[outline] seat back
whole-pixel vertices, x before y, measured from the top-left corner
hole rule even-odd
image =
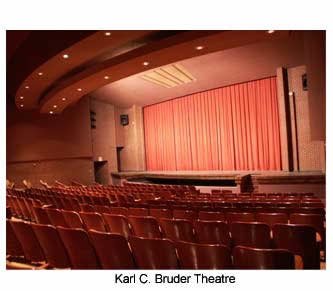
[[[301,256],[303,261],[303,269],[320,269],[320,253],[319,248],[316,242],[316,230],[311,226],[306,225],[284,224],[277,224],[273,226],[273,235],[274,243],[276,247],[282,249],[286,249],[297,255]]]
[[[80,216],[87,230],[95,230],[105,232],[107,231],[102,215],[98,213],[86,212],[80,212]]]
[[[267,224],[252,222],[248,223],[242,222],[235,222],[230,225],[230,229],[233,243],[236,247],[238,245],[242,246],[246,246],[260,248],[271,248],[270,228]]]
[[[149,214],[149,209],[147,208],[140,208],[130,207],[128,210],[128,215],[137,216],[148,216]]]
[[[15,234],[21,245],[26,259],[31,262],[40,262],[45,261],[45,257],[43,251],[35,234],[30,223],[28,223],[21,221],[15,221],[11,220],[10,223]]]
[[[297,213],[294,213],[290,214],[290,223],[293,224],[298,224],[309,225],[315,228],[318,233],[322,236],[322,239],[324,239],[325,228],[324,227],[324,219],[323,215],[317,214],[305,214]]]
[[[239,269],[295,269],[294,260],[294,255],[290,251],[279,249],[260,249],[248,247],[238,246],[233,249],[233,256],[234,268]]]
[[[229,232],[229,226],[226,222],[218,221],[205,221],[199,220],[194,223],[194,225],[198,241],[199,243],[208,244],[223,244],[229,247],[231,246],[231,240]]]
[[[52,224],[46,212],[45,208],[41,207],[33,207],[36,219],[36,222],[40,224]]]
[[[288,215],[285,213],[257,213],[256,215],[256,219],[258,222],[262,222],[267,224],[272,228],[274,224],[281,223],[288,223]]]
[[[162,208],[151,208],[150,211],[150,216],[152,216],[158,219],[163,218],[167,218],[171,219],[173,216],[172,211],[170,209]]]
[[[74,211],[63,210],[61,211],[66,222],[69,228],[84,228],[84,226],[81,218],[79,214],[78,213]]]
[[[176,219],[185,219],[191,221],[195,221],[193,220],[197,219],[197,212],[192,210],[178,209],[174,209],[173,212],[173,218]]]
[[[127,217],[126,217],[122,215],[106,214],[104,212],[103,216],[104,220],[106,223],[110,232],[122,235],[127,239],[132,233]]]
[[[93,205],[87,203],[84,203],[80,204],[81,213],[82,212],[94,212],[96,211]]]
[[[255,214],[253,213],[245,213],[231,212],[227,212],[226,215],[226,221],[227,219],[228,223],[239,222],[251,222],[255,221]]]
[[[109,206],[101,205],[95,205],[94,207],[96,211],[97,212],[101,214],[104,213],[111,213],[111,210]]]
[[[159,239],[143,238],[132,236],[128,238],[133,254],[136,264],[140,269],[178,269],[179,265],[174,245],[171,240],[165,239]]]
[[[47,262],[54,268],[70,268],[70,261],[66,250],[57,230],[54,226],[50,225],[32,224],[32,228],[41,246],[46,257]]]
[[[210,221],[225,221],[225,217],[224,213],[220,212],[204,211],[199,211],[198,216],[199,220]]]
[[[196,239],[193,227],[191,222],[187,220],[177,219],[160,219],[159,223],[162,229],[164,236],[174,241],[179,241],[196,242]]]
[[[45,208],[45,210],[47,214],[52,225],[57,226],[69,227],[61,211],[57,209],[47,208]]]
[[[127,216],[128,214],[128,208],[122,207],[111,207],[111,214],[114,214]]]
[[[176,246],[181,268],[186,269],[229,269],[232,267],[230,249],[224,245],[208,244],[200,244],[184,242],[177,242]]]
[[[16,257],[23,256],[24,254],[22,247],[12,227],[9,219],[7,219],[6,222],[6,254],[12,256],[12,257]]]
[[[135,267],[134,261],[126,239],[124,236],[118,234],[114,234],[95,231],[89,231],[89,235],[94,246],[100,262],[103,269],[134,269]]]
[[[94,248],[89,239],[88,235],[85,230],[79,229],[73,229],[61,227],[56,227],[64,244],[70,259],[72,268],[75,269],[99,269],[100,265]]]
[[[147,217],[135,216],[130,216],[129,215],[128,220],[132,227],[133,232],[135,236],[150,238],[162,238],[162,234],[160,230],[159,225],[156,219],[155,218],[146,216]]]

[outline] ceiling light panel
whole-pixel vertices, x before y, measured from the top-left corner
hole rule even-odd
[[[196,80],[194,76],[180,64],[173,64],[165,66],[152,70],[141,76],[141,78],[152,83],[168,88],[171,88],[190,83]]]

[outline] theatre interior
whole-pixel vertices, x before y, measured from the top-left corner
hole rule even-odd
[[[325,182],[326,162],[325,31],[275,30],[100,30],[6,30],[6,269],[47,270],[62,269],[226,269],[326,269],[326,197]]]

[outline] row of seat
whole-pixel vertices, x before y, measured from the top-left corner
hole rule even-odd
[[[285,213],[245,213],[229,212],[225,213],[219,212],[210,212],[200,211],[197,216],[192,211],[180,210],[175,210],[172,212],[168,209],[151,209],[147,211],[149,209],[134,208],[130,209],[118,207],[109,209],[111,211],[99,213],[92,211],[79,212],[80,216],[77,212],[48,208],[34,207],[36,217],[34,221],[39,223],[59,225],[62,226],[81,227],[83,225],[81,219],[91,225],[95,225],[89,221],[94,219],[95,222],[103,223],[102,217],[117,217],[117,215],[128,217],[140,217],[154,219],[181,219],[193,222],[197,219],[201,221],[217,221],[226,222],[230,224],[234,222],[261,222],[267,224],[271,227],[276,223],[291,224],[301,224],[310,225],[315,228],[318,233],[322,236],[324,236],[325,230],[325,221],[323,216],[319,214],[310,214],[294,213],[289,216]],[[104,230],[102,226],[98,226],[100,230]]]
[[[92,230],[75,229],[30,223],[21,221],[7,220],[7,253],[12,256],[24,256],[29,263],[46,262],[50,268],[97,269],[101,268],[108,269],[132,269],[136,268],[147,269],[175,269],[179,268],[192,269],[255,269],[259,268],[268,269],[291,269],[295,267],[294,260],[294,254],[301,255],[303,262],[303,267],[312,269],[319,268],[315,259],[315,254],[305,256],[304,250],[311,251],[309,240],[303,240],[301,245],[293,248],[294,253],[287,248],[291,247],[283,242],[283,238],[277,240],[283,249],[257,249],[239,246],[233,249],[232,256],[229,248],[222,244],[201,244],[182,241],[174,241],[164,238],[146,238],[135,236],[129,236],[127,240],[123,235]],[[305,228],[298,226],[297,231],[304,234]],[[283,233],[285,230],[283,226],[278,232]]]
[[[256,204],[242,203],[237,203],[237,207],[235,207],[230,203],[222,203],[215,205],[217,207],[210,207],[204,204],[175,204],[173,209],[174,212],[178,212],[182,209],[193,209],[190,211],[194,212],[202,210],[211,211],[235,212],[238,211],[253,212],[264,211],[293,213],[291,212],[310,213],[319,213],[324,214],[325,212],[324,208],[320,207],[297,207],[295,208],[293,203],[286,203],[278,205],[271,203],[261,203],[257,202]],[[33,209],[34,206],[42,206],[43,204],[39,199],[27,198],[12,196],[7,196],[7,205],[9,205],[14,213],[14,215],[20,218],[34,220]],[[88,211],[107,212],[116,207],[112,207],[110,204],[104,205],[95,205],[84,203],[80,203],[75,199],[68,198],[58,199],[54,199],[48,204],[60,209],[79,211]],[[139,211],[145,215],[148,215],[149,209],[139,209],[140,207],[135,207],[136,210],[132,210],[134,215],[138,215],[133,211]],[[149,205],[145,204],[144,206],[148,206],[151,208],[159,208],[166,207],[171,208],[166,205],[156,204],[154,203]],[[313,206],[313,204],[304,204],[309,205]],[[251,204],[254,207],[250,207]]]
[[[81,212],[80,214],[72,211],[62,211],[55,209],[39,209],[37,223],[52,224],[56,226],[91,229],[102,231],[108,231],[121,234],[127,238],[131,235],[134,235],[151,238],[160,238],[165,237],[175,240],[180,240],[192,242],[209,243],[222,243],[230,247],[237,245],[243,245],[255,247],[263,247],[268,248],[273,246],[270,230],[278,223],[283,224],[288,223],[285,214],[281,213],[269,214],[263,213],[258,216],[264,223],[255,222],[247,223],[235,222],[229,221],[229,224],[221,221],[216,221],[198,220],[193,222],[188,220],[178,219],[155,219],[154,217],[134,216],[130,216],[126,217],[122,215],[90,213]],[[321,242],[321,248],[325,250],[325,241],[326,233],[322,218],[318,215],[298,214],[292,216],[291,225],[306,225],[314,228],[315,237]],[[320,236],[315,236],[317,231]]]

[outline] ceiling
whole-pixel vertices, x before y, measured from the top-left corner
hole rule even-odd
[[[294,34],[287,38],[261,42],[236,48],[229,49],[192,58],[177,62],[193,75],[196,80],[193,82],[185,83],[179,86],[168,88],[147,81],[141,78],[148,72],[141,73],[125,78],[102,87],[91,93],[93,97],[102,101],[110,103],[120,107],[128,107],[134,104],[143,106],[194,93],[228,85],[275,75],[277,67],[291,67],[304,64],[303,49],[303,42],[301,34]]]
[[[19,110],[37,110],[41,113],[59,114],[87,94],[120,107],[128,107],[134,104],[142,106],[200,91],[221,86],[274,75],[277,67],[282,66],[288,67],[303,64],[302,32],[276,31],[270,34],[266,31],[119,31],[49,31],[7,32],[7,95],[11,96]],[[172,79],[178,74],[173,70],[181,68],[183,74],[191,76],[189,81],[185,78],[176,86],[165,86],[145,80],[143,75],[155,77],[162,74],[165,82],[170,76],[165,75],[165,71],[174,71]]]

